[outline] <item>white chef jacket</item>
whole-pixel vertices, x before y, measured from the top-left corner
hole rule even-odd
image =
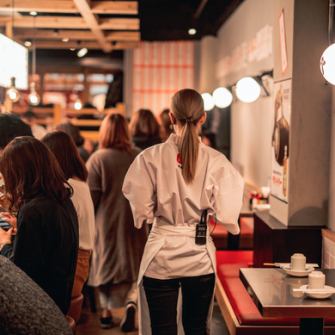
[[[192,183],[187,184],[183,177],[178,155],[177,135],[172,134],[165,143],[148,148],[138,155],[130,167],[124,180],[123,193],[130,203],[134,218],[135,227],[140,228],[144,222],[153,223],[153,227],[149,236],[142,259],[138,282],[140,285],[144,275],[161,279],[201,275],[215,272],[215,247],[209,235],[205,246],[199,246],[195,244],[195,226],[199,222],[202,210],[207,209],[209,214],[215,214],[218,221],[223,223],[232,234],[239,234],[238,217],[242,203],[243,191],[243,179],[223,154],[205,145],[200,143],[195,177]],[[140,320],[140,334],[150,335],[150,321],[146,312],[144,323]]]

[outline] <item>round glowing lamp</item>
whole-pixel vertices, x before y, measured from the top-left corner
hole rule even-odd
[[[261,88],[257,81],[251,77],[244,77],[237,82],[236,87],[236,92],[237,98],[241,101],[246,103],[250,103],[256,101],[259,97],[261,92]]]
[[[215,105],[219,108],[225,108],[231,105],[233,98],[232,94],[227,88],[223,87],[218,87],[220,88],[215,89],[213,93],[213,97]]]
[[[204,109],[205,111],[209,111],[213,109],[215,105],[214,100],[211,94],[209,93],[204,93],[201,95],[204,102]]]
[[[323,76],[327,81],[333,85],[335,85],[335,43],[326,48],[326,49],[323,53],[320,59],[320,69]]]

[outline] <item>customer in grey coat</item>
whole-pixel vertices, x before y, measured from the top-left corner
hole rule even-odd
[[[121,330],[125,332],[133,330],[135,325],[135,313],[137,298],[136,282],[138,275],[140,262],[147,237],[145,226],[140,230],[134,228],[133,218],[129,203],[122,193],[123,180],[130,165],[140,150],[132,148],[128,130],[128,123],[121,114],[110,114],[104,120],[100,129],[99,149],[89,159],[87,163],[88,173],[88,181],[95,209],[95,221],[96,225],[95,238],[89,280],[89,284],[99,288],[100,305],[102,310],[100,322],[102,328],[109,328],[114,326],[111,311],[112,307],[120,307],[126,304],[126,312],[121,324]]]
[[[0,256],[0,335],[71,335],[72,333],[64,316],[51,298],[34,282],[28,276],[5,257]]]

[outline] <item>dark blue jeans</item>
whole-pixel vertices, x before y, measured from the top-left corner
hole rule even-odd
[[[182,296],[182,319],[185,335],[207,335],[207,317],[214,290],[215,277],[214,273],[209,275],[162,280],[145,277],[143,279],[143,284],[149,308],[151,323],[152,335],[177,335],[177,305],[179,289],[181,286]]]

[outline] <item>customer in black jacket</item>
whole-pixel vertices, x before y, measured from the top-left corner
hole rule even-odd
[[[14,231],[13,227],[7,231],[0,229],[0,249],[2,254],[11,255],[14,263],[24,271],[39,285],[43,288],[56,303],[65,315],[67,313],[70,302],[76,264],[78,245],[78,230],[77,215],[70,199],[72,189],[67,183],[59,166],[54,156],[44,144],[31,137],[17,137],[7,145],[2,154],[0,162],[0,172],[3,176],[12,209],[18,209],[17,222],[17,232],[13,246],[11,242],[11,235]],[[11,223],[15,225],[15,220]]]

